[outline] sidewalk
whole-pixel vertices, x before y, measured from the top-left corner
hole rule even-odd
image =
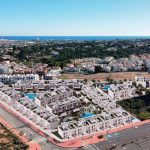
[[[123,126],[113,129],[105,131],[100,132],[95,134],[91,136],[85,136],[81,138],[79,138],[72,140],[61,143],[58,142],[53,139],[49,138],[49,141],[56,145],[61,147],[76,148],[83,146],[87,146],[86,145],[97,143],[105,140],[107,140],[103,138],[101,139],[98,138],[99,135],[103,135],[103,136],[109,133],[111,133],[121,131],[129,128],[138,126],[148,123],[150,123],[150,120],[145,120],[147,121],[142,121],[134,123],[132,123],[128,125]]]
[[[6,127],[14,134],[24,143],[28,145],[29,145],[29,150],[41,150],[40,145],[36,143],[32,143],[28,141],[28,139],[24,136],[20,136],[19,132],[13,128],[13,127],[9,125],[9,123],[5,121],[1,116],[0,118],[0,123],[4,125]],[[5,109],[4,106],[3,108]],[[1,104],[0,106],[1,108]]]
[[[0,102],[0,107],[1,107],[14,116],[25,123],[31,127],[29,128],[31,128],[39,134],[39,135],[44,136],[45,136],[45,134],[32,124],[23,118],[19,116],[13,111],[4,105]]]
[[[121,126],[110,130],[106,130],[101,132],[98,132],[92,135],[81,137],[83,138],[78,138],[71,140],[70,140],[63,142],[56,141],[55,139],[50,137],[46,139],[55,145],[56,145],[60,147],[72,148],[76,148],[87,145],[97,143],[101,141],[107,140],[103,138],[99,139],[98,137],[99,135],[103,135],[103,136],[109,133],[111,133],[121,131],[126,129],[129,128],[137,126],[148,123],[150,123],[150,120],[145,120],[147,121],[141,121],[134,123],[133,123],[126,125]],[[0,106],[4,108],[4,109],[18,118],[29,125],[29,126],[39,134],[44,137],[46,137],[45,134],[32,124],[30,123],[26,120],[17,115],[15,115],[17,114],[2,104],[0,102]],[[31,150],[35,150],[37,149],[35,148],[36,147],[29,149]],[[41,149],[38,147],[39,149],[36,150],[39,150]]]

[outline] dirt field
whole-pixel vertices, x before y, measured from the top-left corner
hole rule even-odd
[[[150,78],[150,73],[144,72],[118,72],[116,73],[101,73],[89,75],[75,74],[64,74],[63,73],[62,78],[67,79],[86,79],[90,80],[94,79],[96,80],[105,81],[107,77],[111,77],[113,79],[117,81],[126,79],[128,80],[132,79],[132,80],[134,79],[136,75],[141,75],[147,77],[145,78]]]
[[[19,139],[9,130],[3,125],[0,123],[0,150],[18,150],[16,149],[21,150],[27,150],[28,148],[28,146],[26,145]]]

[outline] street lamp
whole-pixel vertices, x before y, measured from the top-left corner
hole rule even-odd
[[[32,140],[32,135],[34,134],[30,133],[30,140]]]

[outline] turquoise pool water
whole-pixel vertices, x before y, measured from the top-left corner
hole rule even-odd
[[[104,91],[108,91],[109,88],[110,90],[110,86],[108,85],[104,86],[103,89]]]
[[[36,96],[36,94],[34,93],[26,93],[25,96],[27,96],[30,100],[34,100]]]
[[[93,116],[93,114],[89,112],[85,112],[79,117],[82,118],[87,118]]]

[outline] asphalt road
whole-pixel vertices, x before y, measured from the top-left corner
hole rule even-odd
[[[125,130],[112,133],[108,134],[104,137],[108,140],[91,145],[86,145],[88,144],[84,143],[83,144],[84,147],[75,149],[63,148],[61,148],[51,143],[47,143],[46,139],[33,130],[27,125],[19,119],[14,116],[6,111],[2,108],[0,106],[0,116],[5,120],[13,127],[17,130],[19,131],[23,131],[26,136],[28,139],[29,140],[33,142],[39,143],[42,149],[43,150],[107,150],[112,149],[112,146],[114,146],[113,150],[150,150],[150,123],[142,125],[137,127],[133,127]]]
[[[0,107],[0,116],[6,121],[14,128],[19,131],[23,131],[23,132],[29,141],[39,143],[41,147],[42,150],[70,150],[72,149],[63,148],[57,147],[59,146],[53,145],[53,144],[49,142],[48,144],[46,140],[46,139],[33,130],[27,125],[19,119],[14,116],[11,114],[7,112],[7,111]]]
[[[109,134],[109,133],[104,137],[108,140],[91,145],[84,146],[83,148],[77,149],[75,150],[150,150],[150,123],[136,127],[134,127],[127,129],[123,130],[123,131],[116,132]]]

